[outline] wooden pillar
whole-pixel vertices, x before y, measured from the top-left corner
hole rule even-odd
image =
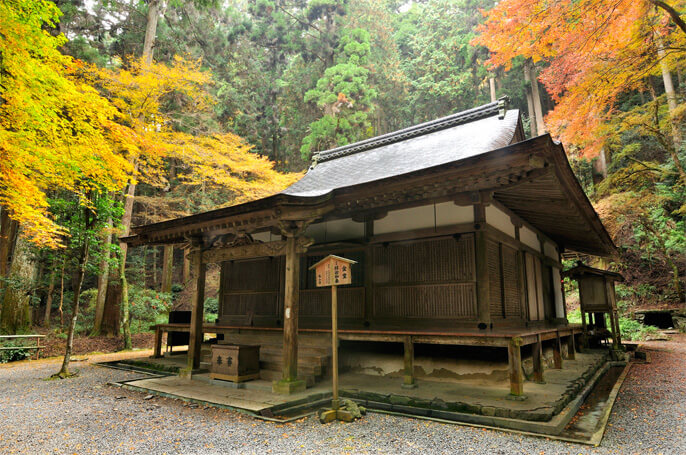
[[[561,340],[559,334],[559,330],[556,334],[556,338],[553,341],[553,349],[554,369],[562,369],[561,343]]]
[[[416,388],[417,384],[416,386],[414,375],[414,346],[411,335],[404,338],[404,379],[401,388]]]
[[[365,247],[364,266],[364,323],[365,327],[370,327],[373,317],[373,299],[374,293],[373,270],[373,247],[368,243]],[[368,242],[373,235],[374,219],[365,220],[365,241]]]
[[[297,237],[293,232],[287,232],[286,238],[285,282],[284,291],[284,315],[282,379],[273,384],[273,392],[287,394],[294,393],[305,389],[305,382],[298,379],[298,318],[299,296],[299,276],[300,262],[297,247]]]
[[[620,331],[618,314],[616,308],[616,298],[614,286],[614,282],[605,277],[606,299],[610,307],[609,313],[612,333],[613,333],[613,347],[616,351],[621,349],[621,331]]]
[[[621,332],[619,324],[619,320],[618,315],[616,310],[613,310],[614,320],[616,331],[617,349],[621,349]]]
[[[576,348],[574,335],[574,331],[572,330],[567,340],[568,350],[568,359],[571,360],[575,360],[575,352]]]
[[[537,342],[532,345],[533,370],[533,374],[534,382],[541,384],[545,383],[544,378],[543,354],[542,351],[542,343],[540,333],[537,336]]]
[[[287,238],[285,273],[284,323],[283,356],[283,380],[293,381],[297,379],[298,349],[298,310],[299,288],[299,258],[295,248],[296,244],[296,238],[292,236]]]
[[[524,379],[522,370],[521,353],[521,339],[517,337],[513,337],[510,341],[508,347],[509,379],[510,377],[510,395],[514,397],[519,397],[523,396],[523,385]]]
[[[475,239],[475,252],[477,291],[477,312],[479,324],[479,328],[485,328],[491,323],[490,306],[490,293],[489,282],[487,249],[487,240],[488,236],[485,230],[486,226],[485,221],[485,207],[481,204],[474,205]]]
[[[161,353],[162,335],[162,331],[160,327],[156,327],[155,330],[154,349],[153,358],[158,358],[162,356]]]
[[[610,329],[612,332],[612,349],[619,349],[620,342],[619,339],[619,324],[617,324],[617,313],[611,309],[608,313],[610,317]]]
[[[192,306],[187,369],[190,372],[199,368],[201,359],[201,350],[203,338],[205,276],[206,266],[202,260],[202,244],[198,239],[194,239],[189,253],[191,282],[194,286],[191,302]]]

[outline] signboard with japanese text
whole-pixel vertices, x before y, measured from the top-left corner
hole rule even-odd
[[[315,270],[316,284],[317,287],[324,287],[351,284],[352,280],[351,267],[356,261],[333,255],[329,255],[309,268]]]

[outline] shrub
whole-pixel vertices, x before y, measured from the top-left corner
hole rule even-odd
[[[17,347],[17,349],[5,350],[0,350],[0,363],[6,363],[16,361],[24,360],[31,357],[33,351],[29,349],[24,348],[22,342],[17,340],[8,340],[0,344],[0,346],[5,347]]]
[[[579,308],[567,313],[567,318],[570,323],[575,323],[580,324],[581,322],[581,311]]]
[[[130,310],[131,332],[136,333],[149,331],[149,326],[161,322],[166,322],[172,305],[172,295],[145,288],[132,286],[130,297]]]
[[[658,332],[658,328],[653,326],[647,326],[633,319],[621,317],[619,319],[619,325],[621,334],[624,339],[634,341],[646,340],[647,336],[656,334]]]
[[[205,312],[204,318],[206,322],[212,323],[216,321],[218,317],[218,298],[210,297],[205,300],[204,305],[204,314]]]
[[[93,327],[95,316],[95,309],[97,302],[97,288],[93,288],[83,291],[80,295],[80,305],[81,309],[78,316],[75,331],[78,334],[88,333]]]

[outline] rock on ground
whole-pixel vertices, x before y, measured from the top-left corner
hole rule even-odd
[[[289,424],[278,424],[256,420],[238,412],[202,407],[189,407],[180,401],[156,397],[146,400],[146,395],[108,386],[106,382],[131,379],[140,376],[134,373],[107,369],[87,364],[74,366],[82,369],[80,377],[59,381],[43,380],[59,368],[57,361],[23,363],[0,367],[0,453],[155,453],[214,454],[227,453],[361,453],[588,454],[675,454],[686,453],[684,423],[686,408],[686,337],[680,336],[676,342],[649,342],[652,363],[634,365],[618,396],[602,446],[597,448],[508,433],[377,414],[370,414],[353,424],[333,423],[321,426],[315,416]]]

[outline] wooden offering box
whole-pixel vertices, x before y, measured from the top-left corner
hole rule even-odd
[[[259,345],[246,345],[218,344],[212,346],[212,359],[210,373],[210,378],[230,381],[235,382],[242,382],[259,378]]]

